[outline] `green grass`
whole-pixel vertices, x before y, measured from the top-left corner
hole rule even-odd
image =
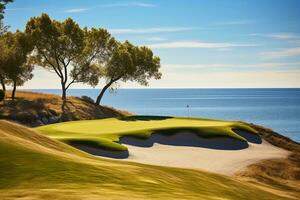
[[[235,133],[232,129],[240,129],[249,131],[253,133],[257,133],[256,130],[241,122],[193,118],[180,118],[170,117],[148,116],[132,116],[120,119],[116,118],[112,118],[96,120],[76,121],[62,123],[43,126],[34,129],[41,133],[52,138],[68,143],[83,143],[105,149],[121,151],[126,151],[127,147],[118,143],[120,137],[127,135],[129,135],[141,138],[149,138],[154,133],[162,133],[166,134],[170,132],[175,132],[179,130],[190,130],[197,133],[199,136],[206,137],[211,137],[224,136],[231,137],[238,140],[242,140],[246,141],[246,139]]]
[[[297,199],[297,193],[283,189],[279,191],[268,185],[261,187],[259,183],[252,184],[233,178],[206,172],[148,165],[97,158],[84,153],[56,140],[51,139],[39,134],[32,130],[19,125],[0,120],[0,199],[56,199],[60,200],[67,199],[141,199],[193,199],[218,200],[223,199],[238,200],[251,199],[270,200]]]

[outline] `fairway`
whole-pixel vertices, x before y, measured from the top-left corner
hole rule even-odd
[[[216,137],[220,136],[225,137],[229,137],[238,140],[247,141],[245,138],[237,134],[233,130],[235,129],[242,130],[256,134],[257,131],[241,122],[217,120],[194,118],[158,117],[160,116],[129,116],[131,117],[119,118],[112,118],[96,120],[90,120],[70,122],[49,125],[36,128],[37,131],[52,138],[57,139],[70,144],[79,143],[93,146],[99,148],[118,151],[127,151],[127,147],[119,143],[119,139],[124,136],[131,136],[139,138],[147,139],[153,134],[159,133],[160,134],[172,134],[179,131],[191,131],[202,137]]]

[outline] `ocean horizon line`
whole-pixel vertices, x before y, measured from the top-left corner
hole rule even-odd
[[[189,87],[191,88],[119,88],[115,90],[162,90],[169,89],[167,90],[189,89],[300,89],[300,87],[265,87],[259,88],[251,87],[247,88],[239,87],[241,88],[236,87],[228,88],[216,88],[195,88]],[[23,91],[30,90],[59,90],[62,88],[28,88],[24,89],[18,89]],[[100,90],[103,88],[71,88],[68,90]]]

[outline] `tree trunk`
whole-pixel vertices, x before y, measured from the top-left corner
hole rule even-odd
[[[66,99],[66,92],[67,90],[65,86],[65,83],[62,82],[61,84],[62,88],[62,100],[65,101]]]
[[[62,89],[62,100],[64,100],[65,102],[66,98],[66,89]]]
[[[2,89],[5,93],[6,92],[6,88],[5,83],[3,79],[0,79],[1,85],[2,85]]]
[[[111,86],[114,81],[112,79],[108,84],[103,87],[100,93],[97,98],[96,103],[95,101],[95,105],[100,105],[101,100],[106,90]]]
[[[13,84],[12,96],[11,97],[13,102],[15,100],[16,86],[16,81],[14,81]]]

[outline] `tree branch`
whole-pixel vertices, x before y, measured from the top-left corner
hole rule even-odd
[[[50,65],[54,70],[58,76],[62,79],[63,78],[61,73],[59,73],[59,72],[55,66],[56,65],[53,65],[44,53],[41,53],[43,57]]]
[[[68,89],[69,88],[71,84],[75,83],[79,83],[79,81],[77,81],[74,79],[67,85],[66,89]]]

